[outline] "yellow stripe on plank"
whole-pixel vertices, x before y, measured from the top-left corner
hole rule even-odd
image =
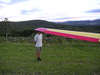
[[[83,32],[75,31],[63,30],[52,29],[48,29],[46,30],[52,31],[64,33],[77,35],[90,37],[99,38],[100,38],[100,34],[96,33]]]

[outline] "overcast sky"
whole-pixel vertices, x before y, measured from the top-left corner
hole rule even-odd
[[[79,20],[89,20],[100,19],[100,0],[0,0],[0,21],[4,20],[4,18],[8,18],[11,21],[22,21],[31,20],[35,20],[39,19],[40,20],[44,20],[56,22],[68,21]]]

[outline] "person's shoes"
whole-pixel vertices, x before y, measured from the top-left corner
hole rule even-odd
[[[37,58],[37,61],[41,61],[41,58]]]

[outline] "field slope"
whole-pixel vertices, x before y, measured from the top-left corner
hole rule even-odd
[[[61,40],[57,41],[44,41],[44,44],[42,54],[42,61],[36,61],[36,53],[34,43],[24,42],[10,42],[0,43],[0,75],[100,75],[100,43],[93,43],[89,42],[79,41],[76,40],[63,42],[64,41]],[[57,43],[60,41],[62,43]]]

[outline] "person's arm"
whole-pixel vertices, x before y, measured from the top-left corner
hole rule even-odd
[[[33,42],[36,44],[36,41]]]

